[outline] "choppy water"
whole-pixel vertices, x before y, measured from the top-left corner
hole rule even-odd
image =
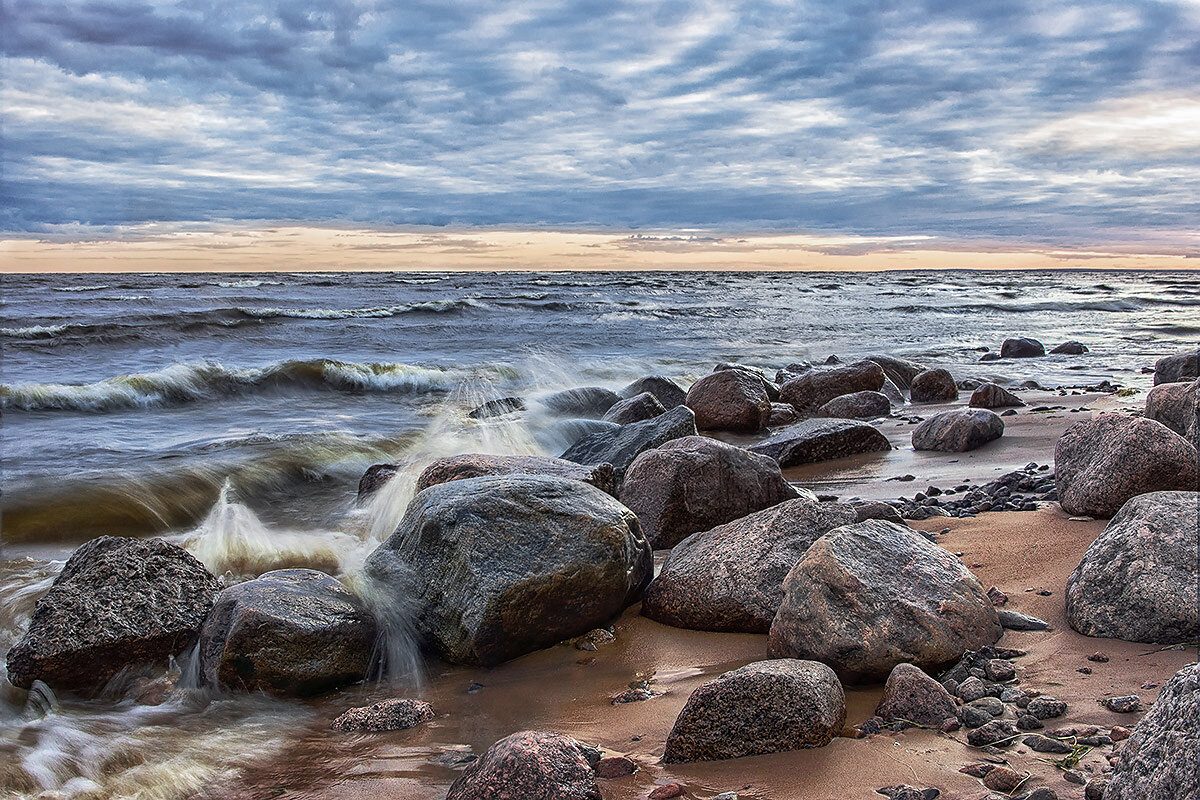
[[[231,582],[282,566],[309,565],[337,574],[353,586],[363,557],[393,528],[410,496],[416,471],[435,455],[472,451],[559,454],[547,419],[472,422],[464,413],[483,399],[589,384],[619,387],[642,374],[667,374],[686,384],[720,361],[738,361],[774,369],[795,361],[889,353],[948,367],[957,376],[1083,386],[1107,379],[1145,388],[1143,367],[1200,339],[1200,282],[1190,273],[1040,273],[910,272],[877,274],[612,273],[172,275],[5,276],[0,327],[4,551],[0,563],[0,650],[10,647],[39,596],[76,543],[103,533],[171,536]],[[48,713],[7,684],[0,710],[0,793],[170,797],[161,775],[179,772],[181,796],[231,773],[252,739],[262,759],[286,739],[286,729],[309,712],[300,704],[180,691],[159,707],[138,706],[129,700],[64,701]],[[1035,335],[1049,346],[1077,338],[1092,348],[1087,356],[980,364],[980,350],[1013,335]],[[365,467],[388,459],[410,467],[366,508],[353,507],[354,488]]]

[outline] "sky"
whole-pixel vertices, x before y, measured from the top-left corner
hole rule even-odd
[[[169,2],[9,0],[3,5],[3,180],[0,231],[7,269],[504,267],[509,266],[696,266],[856,268],[899,266],[1195,266],[1200,250],[1200,0],[1055,3],[1048,0],[937,0],[898,2],[379,2],[276,0]]]

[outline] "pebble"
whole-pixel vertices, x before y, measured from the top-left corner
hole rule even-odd
[[[597,762],[594,769],[598,777],[608,779],[620,778],[633,774],[637,769],[636,763],[624,756],[605,757]]]
[[[1119,742],[1128,738],[1131,734],[1131,729],[1121,726],[1114,726],[1108,734],[1113,742]]]
[[[1111,659],[1104,653],[1099,651],[1087,657],[1087,660],[1096,663],[1106,663]]]
[[[1117,713],[1133,713],[1141,710],[1140,698],[1135,695],[1125,695],[1127,696],[1109,697],[1101,700],[1101,705],[1110,711]]]
[[[1049,719],[1063,716],[1067,710],[1067,703],[1048,696],[1033,698],[1027,707],[1029,714],[1041,720]]]
[[[681,784],[675,783],[670,783],[661,785],[652,790],[648,796],[648,800],[669,800],[680,797],[684,794],[684,788]]]
[[[1039,753],[1068,754],[1072,752],[1072,747],[1061,741],[1045,736],[1038,734],[1033,734],[1024,738],[1022,742],[1032,750]]]
[[[1022,775],[1007,767],[999,766],[989,771],[983,778],[982,782],[987,788],[1006,793],[1014,792],[1028,776]]]
[[[1081,772],[1077,770],[1066,770],[1064,773],[1064,779],[1069,782],[1080,785],[1083,785],[1087,783],[1087,777]]]
[[[1044,724],[1034,716],[1027,714],[1021,714],[1017,719],[1016,726],[1022,730],[1036,730],[1044,728]]]

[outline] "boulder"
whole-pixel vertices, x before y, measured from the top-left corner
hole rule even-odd
[[[830,665],[845,682],[864,683],[884,680],[897,664],[909,662],[929,672],[955,663],[966,651],[993,644],[1003,633],[995,611],[982,586],[961,561],[912,530],[892,523],[873,520],[841,527],[820,538],[789,573],[784,583],[784,599],[770,629],[768,652],[773,657],[811,658]]]
[[[883,370],[887,379],[891,380],[898,388],[909,389],[915,376],[929,368],[925,365],[905,359],[886,355],[870,355],[866,360],[871,361],[879,365]]]
[[[675,382],[669,378],[657,375],[651,375],[639,379],[624,387],[619,394],[623,398],[630,398],[645,392],[651,393],[666,410],[684,404],[686,400],[686,391]]]
[[[124,667],[148,663],[164,666],[170,657],[191,646],[221,586],[215,577],[186,550],[160,539],[136,539],[106,536],[86,542],[73,553],[44,596],[37,603],[25,633],[6,655],[9,682],[27,690],[37,679],[58,690],[96,691]]]
[[[1013,393],[993,383],[985,383],[974,390],[970,397],[968,405],[973,408],[981,408],[988,409],[1026,406],[1024,402]]]
[[[861,391],[880,391],[885,381],[884,370],[876,363],[864,360],[843,366],[810,370],[786,382],[781,389],[780,396],[782,401],[801,409],[814,409],[818,408],[836,397]]]
[[[1200,609],[1196,600],[1200,593],[1200,566],[1197,559],[1200,493],[1174,491],[1143,494],[1128,500],[1089,547],[1066,584],[1067,620],[1074,629],[1088,636],[1166,644],[1196,641],[1200,636]]]
[[[1160,422],[1175,432],[1186,437],[1200,416],[1198,405],[1198,395],[1200,395],[1200,380],[1188,382],[1183,381],[1159,384],[1149,391],[1146,400],[1145,417]],[[1195,445],[1195,439],[1189,439]]]
[[[750,452],[757,453],[773,458],[783,467],[834,459],[862,453],[887,451],[892,448],[886,437],[871,425],[865,422],[841,419],[813,418],[789,427],[769,438],[747,448]]]
[[[855,522],[856,511],[844,504],[823,504],[800,497],[702,532],[693,534],[675,546],[658,575],[647,588],[640,613],[663,624],[698,630],[767,633],[783,598],[783,579],[815,541],[832,529]]]
[[[734,432],[756,432],[765,427],[770,416],[771,403],[761,377],[741,369],[728,369],[706,375],[691,386],[686,397],[686,405],[695,412],[696,426],[701,430],[722,430]]]
[[[601,627],[638,598],[652,574],[652,554],[635,515],[603,491],[582,482],[549,476],[505,475],[466,479],[437,485],[416,494],[395,532],[367,559],[366,572],[380,597],[412,608],[414,631],[423,645],[450,662],[490,666]]]
[[[415,492],[419,492],[432,486],[452,481],[492,475],[519,474],[552,476],[577,480],[590,484],[609,494],[616,494],[612,464],[585,465],[563,459],[544,456],[513,456],[478,454],[464,454],[438,458],[422,471],[418,479]]]
[[[1030,338],[1011,338],[1004,341],[1001,348],[1001,358],[1019,358],[1040,357],[1045,355],[1045,347],[1040,341]]]
[[[731,521],[798,496],[797,491],[782,477],[779,465],[772,459],[706,437],[688,436],[670,441],[655,449],[644,452],[635,459],[627,471],[620,492],[620,501],[637,514],[644,534],[654,549],[671,548],[691,534]]]
[[[602,800],[594,767],[600,760],[600,752],[567,736],[539,731],[523,731],[509,735],[492,745],[480,758],[469,766],[450,787],[446,800]]]
[[[1089,352],[1089,348],[1078,341],[1071,340],[1063,343],[1055,347],[1051,350],[1051,354],[1081,355]]]
[[[1154,380],[1155,385],[1184,381],[1190,381],[1200,377],[1200,347],[1195,350],[1165,357],[1158,360],[1155,365]]]
[[[779,386],[769,378],[763,370],[746,365],[736,363],[722,362],[715,366],[713,372],[718,372],[730,370],[739,370],[755,376],[762,381],[763,387],[767,394],[770,401],[775,402],[779,400]]]
[[[994,352],[985,352],[979,359],[980,362],[985,362],[996,361],[1001,360],[1001,354]]]
[[[526,405],[523,399],[518,397],[502,397],[484,403],[470,411],[467,415],[473,419],[486,419],[526,410]]]
[[[1110,781],[1103,795],[1104,800],[1200,800],[1200,665],[1190,664],[1179,671],[1163,686],[1153,707],[1136,726],[1128,739],[1121,745]]]
[[[1197,488],[1197,450],[1183,437],[1156,421],[1113,413],[1102,413],[1069,427],[1058,440],[1055,453],[1056,486],[1062,508],[1070,513],[1110,518],[1129,498],[1149,492],[1174,490],[1193,491]]]
[[[798,415],[794,407],[789,404],[783,403],[772,403],[769,417],[766,425],[771,428],[779,427],[793,424],[798,419]]]
[[[833,399],[821,406],[817,413],[820,417],[859,419],[872,419],[885,416],[891,413],[891,401],[883,393],[872,391],[862,391],[840,396]]]
[[[549,412],[555,415],[565,417],[599,417],[622,399],[616,393],[601,387],[579,387],[551,393],[539,399],[540,404]]]
[[[604,431],[614,431],[621,427],[615,423],[602,421],[598,419],[559,419],[546,426],[534,429],[534,435],[539,444],[547,451],[561,452],[592,434]]]
[[[561,454],[561,459],[589,465],[608,463],[614,466],[614,479],[619,487],[624,478],[625,471],[639,454],[678,438],[697,435],[695,417],[691,409],[685,406],[679,406],[651,419],[614,427],[591,434],[578,441]]]
[[[226,588],[218,596],[199,634],[198,658],[201,682],[231,690],[262,691],[280,695],[310,696],[363,680],[372,666],[379,631],[375,618],[340,582],[325,574],[311,569],[284,569],[266,573],[258,578]]]
[[[603,415],[602,420],[619,424],[624,424],[651,419],[664,413],[665,409],[661,403],[649,392],[644,392],[638,395],[622,400],[615,404]]]
[[[910,391],[911,400],[915,403],[939,403],[952,402],[958,398],[958,388],[951,374],[945,369],[938,368],[926,370],[914,377]]]
[[[432,707],[429,703],[415,699],[400,698],[387,700],[367,706],[349,709],[333,721],[331,729],[347,732],[380,732],[406,730],[433,719],[435,715]]]
[[[923,451],[964,452],[973,450],[1001,437],[1004,431],[1004,423],[998,414],[986,409],[971,408],[943,412],[927,418],[913,430],[912,443],[915,450]]]
[[[889,675],[880,701],[874,713],[885,720],[905,722],[937,729],[945,720],[957,717],[958,708],[954,699],[942,685],[919,668],[909,663],[900,663],[895,666]]]
[[[824,746],[839,734],[845,721],[846,712],[844,691],[835,674],[825,665],[811,661],[779,659],[751,663],[699,686],[691,694],[667,738],[663,761],[669,763],[719,760]]]

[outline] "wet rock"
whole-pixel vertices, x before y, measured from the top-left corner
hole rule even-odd
[[[1110,782],[1104,794],[1105,800],[1197,800],[1200,796],[1200,671],[1200,665],[1192,664],[1180,670],[1165,684],[1152,708],[1135,727],[1131,736],[1121,746]]]
[[[1024,402],[1013,393],[993,383],[985,383],[973,391],[969,400],[969,406],[973,408],[993,409],[998,408],[1026,406]]]
[[[885,376],[882,367],[870,361],[859,361],[850,365],[810,370],[788,381],[781,387],[780,396],[781,400],[794,406],[798,409],[815,409],[840,396],[862,391],[878,391],[882,388]]]
[[[398,466],[393,464],[377,464],[369,467],[359,481],[356,499],[360,502],[376,492],[389,482],[399,471]]]
[[[822,405],[817,413],[820,417],[858,419],[871,419],[886,416],[891,412],[891,401],[883,393],[872,391],[862,391],[837,397]]]
[[[689,388],[686,398],[686,405],[695,412],[695,424],[701,430],[719,430],[735,432],[752,433],[764,429],[771,415],[771,401],[764,386],[764,379],[741,369],[727,369],[704,376]]]
[[[779,659],[752,663],[703,684],[693,691],[667,738],[663,761],[667,763],[716,760],[824,746],[839,734],[845,721],[845,696],[841,685],[831,669],[817,662],[792,659]]]
[[[595,772],[598,777],[604,779],[614,779],[624,777],[633,774],[637,769],[636,763],[627,757],[621,756],[614,756],[601,759],[595,766]]]
[[[1051,350],[1051,354],[1080,355],[1089,352],[1089,348],[1078,341],[1073,340],[1062,343]]]
[[[664,376],[650,375],[639,379],[624,387],[619,394],[623,398],[631,398],[644,392],[648,392],[655,397],[665,410],[684,404],[686,399],[686,391],[674,381]]]
[[[798,415],[794,407],[789,404],[781,403],[772,403],[770,414],[768,419],[767,426],[772,428],[784,426],[793,424],[798,419]]]
[[[958,388],[952,376],[947,370],[938,368],[927,370],[919,374],[913,379],[910,394],[913,403],[933,403],[952,402],[958,398]]]
[[[1004,341],[1001,348],[1001,358],[1019,358],[1040,357],[1045,355],[1045,347],[1040,341],[1029,338],[1011,338]]]
[[[980,362],[985,362],[996,361],[1001,360],[1002,356],[998,353],[994,352],[985,352],[979,359]]]
[[[865,359],[879,365],[885,373],[885,377],[891,381],[898,387],[909,389],[915,376],[929,368],[925,365],[905,359],[886,355],[870,355]]]
[[[597,419],[560,419],[534,433],[535,437],[541,446],[547,450],[560,452],[593,434],[601,432],[610,432],[621,429],[619,425]]]
[[[915,451],[965,452],[976,449],[1001,437],[1004,430],[1004,423],[998,415],[989,410],[973,408],[942,412],[926,419],[913,431],[912,441]]]
[[[1195,350],[1161,358],[1156,362],[1154,372],[1154,385],[1183,381],[1190,381],[1200,377],[1200,347]]]
[[[626,424],[654,418],[664,413],[665,408],[650,392],[644,392],[638,395],[621,400],[607,410],[601,420],[621,424]]]
[[[525,410],[526,406],[524,400],[518,397],[504,397],[485,402],[468,413],[469,417],[473,419],[485,419]]]
[[[349,591],[333,578],[315,570],[289,569],[268,572],[256,579],[227,588],[218,595],[199,635],[198,654],[202,683],[234,690],[261,691],[282,695],[309,696],[364,680],[370,668],[379,630],[375,619]]]
[[[683,796],[685,792],[685,788],[681,785],[677,783],[669,783],[657,787],[648,794],[648,800],[671,800]]]
[[[695,416],[689,408],[681,405],[653,419],[628,424],[591,434],[568,448],[560,457],[566,460],[591,465],[606,463],[613,464],[614,478],[619,486],[623,480],[625,471],[637,456],[646,451],[660,446],[674,439],[697,435]]]
[[[378,732],[406,730],[433,719],[435,715],[432,707],[428,702],[412,699],[390,699],[368,706],[349,709],[331,723],[332,729],[347,732]]]
[[[935,728],[948,718],[956,717],[957,707],[954,700],[943,686],[919,668],[911,664],[903,663],[895,666],[889,675],[880,701],[875,710],[876,715],[888,721],[904,721]]]
[[[1126,695],[1124,696],[1108,697],[1101,700],[1100,703],[1106,709],[1115,713],[1134,713],[1142,710],[1140,699],[1137,695]]]
[[[891,447],[885,435],[868,423],[857,421],[837,419],[813,418],[789,427],[771,437],[748,448],[751,452],[768,456],[774,459],[783,467],[834,459],[862,453],[889,451]]]
[[[28,689],[36,679],[58,690],[97,690],[125,666],[147,663],[160,664],[192,645],[221,585],[202,564],[182,548],[159,539],[135,539],[104,536],[85,543],[74,552],[45,595],[37,603],[26,632],[7,655],[8,678],[14,686]]]
[[[820,504],[807,499],[794,499],[683,539],[672,551],[659,574],[646,589],[641,614],[667,625],[700,630],[766,633],[783,598],[783,579],[815,541],[830,530],[855,521],[854,509],[842,504]]]
[[[579,387],[552,393],[539,399],[539,403],[550,413],[564,417],[599,417],[620,400],[620,396],[608,389],[594,387]]]
[[[967,650],[994,643],[1002,633],[996,614],[981,585],[959,560],[909,529],[888,522],[870,521],[838,528],[816,541],[784,581],[784,599],[770,629],[768,653],[776,657],[812,658],[830,664],[844,680],[857,683],[883,680],[898,663],[910,662],[928,671],[941,668],[959,659]]]
[[[782,476],[779,465],[771,459],[716,440],[698,436],[685,436],[640,454],[628,468],[620,493],[621,502],[637,514],[645,535],[654,549],[671,548],[694,532],[703,531],[799,496],[798,492]]]
[[[638,597],[653,573],[651,551],[634,513],[589,484],[555,477],[510,475],[473,478],[434,486],[416,495],[396,530],[368,559],[365,572],[378,583],[378,591],[415,608],[414,628],[425,645],[452,663],[493,665],[603,626]]]
[[[1019,631],[1044,631],[1049,629],[1049,623],[1034,617],[1010,610],[1001,609],[997,611],[1000,623],[1005,629]]]
[[[600,752],[565,735],[536,731],[522,731],[504,738],[494,744],[452,784],[445,800],[602,800],[594,767],[600,760]]]
[[[1200,567],[1197,562],[1198,498],[1197,492],[1154,492],[1129,499],[1091,545],[1067,581],[1066,600],[1067,619],[1072,628],[1086,635],[1142,642],[1171,644],[1196,640],[1200,632],[1200,610],[1197,603],[1197,584]]]
[[[1132,418],[1116,413],[1103,413],[1069,427],[1058,440],[1055,456],[1057,490],[1062,508],[1071,514],[1110,518],[1129,499],[1139,494],[1168,490],[1194,491],[1198,485],[1197,450],[1185,439],[1158,422],[1142,418]]]
[[[417,481],[416,493],[432,486],[453,481],[492,475],[522,474],[551,476],[577,480],[590,484],[612,495],[615,491],[612,464],[585,465],[563,459],[544,456],[515,456],[476,454],[464,454],[436,459],[422,472]]]
[[[1200,392],[1200,380],[1194,381],[1165,383],[1154,387],[1148,394],[1146,399],[1145,414],[1146,418],[1160,422],[1175,432],[1190,439],[1195,447],[1197,441],[1189,436],[1189,432],[1193,430],[1200,412],[1197,408],[1198,396]]]

